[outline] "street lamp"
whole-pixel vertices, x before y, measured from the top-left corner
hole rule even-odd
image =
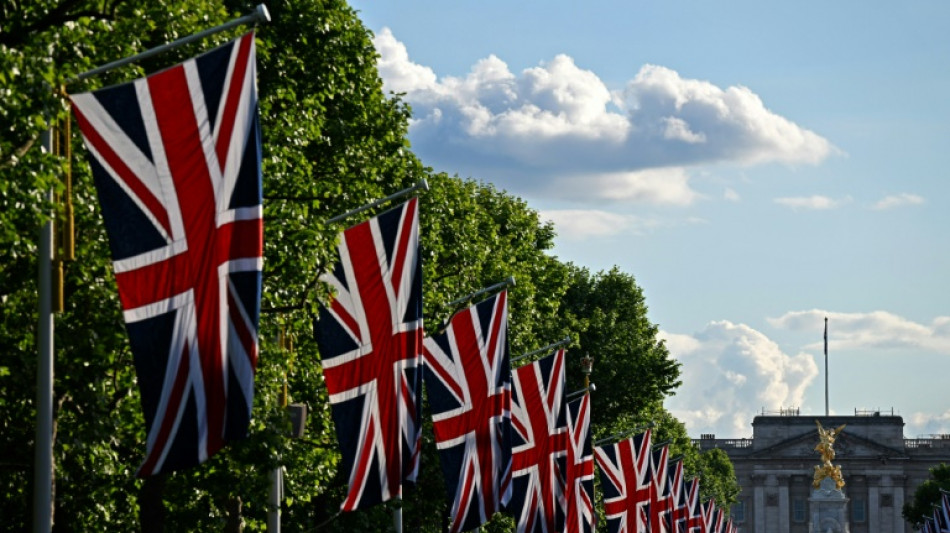
[[[582,371],[584,374],[584,387],[586,388],[590,386],[590,377],[594,360],[589,354],[585,354],[585,356],[580,360],[582,367]]]

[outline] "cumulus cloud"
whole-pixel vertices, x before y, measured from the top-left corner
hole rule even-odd
[[[618,172],[598,174],[563,176],[551,179],[551,188],[557,190],[558,194],[566,198],[586,197],[593,200],[613,202],[626,202],[647,203],[657,205],[676,205],[683,206],[691,204],[701,196],[689,185],[689,175],[684,168],[672,167],[626,172]]]
[[[818,374],[818,369],[812,356],[807,353],[792,355],[784,353],[777,344],[760,332],[744,324],[737,324],[726,321],[710,322],[703,331],[692,335],[661,333],[671,354],[682,363],[682,386],[678,394],[667,401],[667,407],[674,415],[685,423],[691,435],[696,436],[705,433],[713,433],[722,438],[751,436],[751,421],[761,408],[772,409],[801,406],[805,390]]]
[[[818,195],[814,195],[809,197],[786,197],[773,199],[775,203],[789,207],[795,210],[827,210],[839,207],[851,200],[848,198],[841,200],[837,200],[824,196]]]
[[[755,93],[741,85],[723,89],[705,81],[684,78],[669,68],[646,64],[621,90],[611,91],[596,74],[577,65],[571,57],[563,54],[515,74],[502,59],[492,55],[477,62],[464,77],[437,77],[431,69],[412,62],[404,45],[385,27],[373,40],[380,54],[379,69],[386,90],[402,93],[413,109],[410,136],[414,149],[426,163],[441,170],[490,179],[509,189],[575,200],[600,201],[607,198],[625,202],[663,202],[683,205],[692,193],[685,170],[661,174],[672,182],[678,201],[623,188],[632,184],[635,190],[646,169],[673,169],[718,162],[749,164],[779,162],[792,164],[818,163],[829,155],[833,147],[822,137],[769,110]],[[564,183],[589,180],[597,186],[564,187]],[[616,185],[620,192],[603,190]]]
[[[921,324],[885,311],[877,311],[862,313],[852,313],[834,312],[814,309],[812,310],[790,312],[777,318],[768,318],[769,323],[774,327],[795,331],[823,331],[825,316],[834,329],[834,335],[829,338],[829,345],[837,349],[888,350],[921,349],[950,355],[950,316],[938,316],[929,324]],[[816,348],[821,343],[817,343],[805,349]]]
[[[940,414],[936,414],[917,412],[913,413],[910,417],[905,418],[905,434],[910,437],[925,437],[931,435],[943,435],[950,434],[950,409]]]
[[[900,194],[887,196],[874,204],[872,208],[876,210],[885,210],[908,206],[917,205],[924,203],[924,198],[918,195],[907,193],[902,193]]]
[[[620,214],[599,210],[562,209],[564,210],[546,210],[539,213],[542,220],[548,220],[554,223],[558,236],[570,240],[581,240],[593,237],[604,237],[624,233],[640,234],[645,230],[655,227],[658,223],[656,221],[632,215]]]

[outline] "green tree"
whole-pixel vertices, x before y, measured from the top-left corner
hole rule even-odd
[[[577,353],[590,355],[594,360],[593,381],[597,387],[592,422],[597,431],[606,434],[628,426],[628,421],[658,405],[679,386],[679,363],[672,359],[663,341],[658,338],[659,327],[650,321],[644,295],[633,276],[622,272],[618,268],[592,275],[586,268],[573,266],[568,290],[563,299],[563,317],[576,328],[578,339]],[[572,376],[581,376],[579,358],[574,356],[568,365]],[[575,377],[573,387],[578,389],[581,384]]]
[[[571,266],[569,286],[563,300],[561,315],[577,334],[578,342],[573,352],[593,356],[594,363],[591,381],[598,387],[592,396],[592,423],[595,439],[618,438],[652,426],[654,443],[669,443],[671,457],[682,457],[687,477],[700,477],[701,499],[714,499],[719,506],[726,508],[737,501],[739,485],[728,457],[719,450],[704,453],[694,446],[683,424],[663,408],[663,401],[679,387],[679,363],[672,359],[663,341],[658,336],[660,328],[649,319],[645,296],[633,277],[615,268],[592,275],[586,268]],[[581,388],[580,357],[572,357],[569,362],[569,389]]]
[[[271,2],[274,23],[259,28],[259,91],[264,135],[265,243],[265,280],[260,355],[251,438],[226,449],[202,467],[163,479],[168,529],[214,529],[240,520],[257,529],[265,518],[266,472],[280,463],[286,465],[290,517],[312,515],[305,504],[325,492],[337,461],[310,323],[321,288],[316,280],[332,253],[338,227],[329,227],[321,221],[424,176],[420,163],[406,149],[407,109],[396,99],[385,98],[375,68],[375,53],[368,33],[344,1]],[[2,445],[8,451],[2,471],[2,514],[13,529],[28,529],[32,474],[35,361],[36,232],[52,206],[44,200],[47,189],[60,189],[65,163],[40,151],[38,139],[53,117],[68,121],[65,104],[51,89],[82,71],[213,26],[250,9],[251,3],[166,0],[152,3],[42,2],[5,4],[0,55],[4,129],[0,134],[0,182],[2,336]],[[80,529],[136,529],[137,493],[143,483],[133,477],[144,448],[143,424],[105,238],[78,135],[72,136],[79,261],[66,267],[67,310],[56,318],[56,522]],[[235,30],[68,87],[73,93],[128,80],[194,55],[245,30]],[[286,376],[292,397],[310,404],[310,438],[303,442],[284,438],[286,421],[279,396]],[[275,340],[280,329],[297,340],[294,351],[280,349]]]
[[[920,529],[927,519],[932,517],[934,505],[941,505],[941,492],[950,491],[950,465],[943,463],[929,468],[930,477],[916,489],[911,500],[903,504],[902,515],[906,521],[912,524],[915,529]]]
[[[572,355],[590,353],[596,360],[595,426],[600,436],[659,417],[650,414],[678,384],[678,370],[647,318],[644,298],[633,277],[615,270],[595,275],[550,256],[555,231],[524,201],[484,183],[431,173],[410,151],[407,139],[410,110],[398,96],[384,96],[369,32],[343,0],[285,0],[267,3],[274,21],[257,29],[260,110],[262,119],[265,210],[265,258],[259,358],[250,438],[227,447],[200,467],[150,480],[148,485],[133,476],[145,450],[144,422],[101,217],[78,134],[70,138],[78,261],[65,264],[66,310],[56,318],[55,444],[56,528],[84,530],[130,530],[159,525],[171,530],[263,530],[266,518],[267,473],[281,464],[285,469],[284,529],[291,531],[381,530],[389,526],[392,504],[334,518],[346,486],[336,467],[339,455],[311,325],[328,290],[317,278],[333,261],[338,233],[353,220],[328,225],[327,219],[428,177],[431,190],[421,197],[425,321],[431,331],[455,311],[442,304],[514,275],[517,284],[510,290],[510,342],[514,356],[573,334]],[[86,70],[211,27],[252,9],[252,2],[191,0],[127,1],[39,0],[3,3],[0,24],[0,302],[0,513],[11,530],[30,529],[35,408],[37,229],[62,206],[45,199],[50,189],[62,193],[67,161],[39,150],[39,137],[52,123],[68,123],[67,102],[52,89]],[[427,431],[419,485],[405,500],[407,526],[419,531],[438,531],[447,508],[431,433]],[[245,31],[237,29],[67,87],[68,92],[80,92],[130,80],[192,56]],[[287,399],[309,407],[307,437],[296,440],[287,437],[288,419],[283,405]],[[146,516],[139,507],[159,495],[165,515]],[[583,379],[575,356],[567,372],[573,391]],[[512,519],[498,515],[487,530],[510,530]]]

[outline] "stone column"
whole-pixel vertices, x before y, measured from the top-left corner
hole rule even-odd
[[[904,487],[907,477],[906,475],[892,475],[894,511],[894,524],[893,531],[896,533],[903,533],[906,528],[905,522],[902,515],[902,511],[904,503]]]
[[[778,517],[779,531],[785,532],[790,531],[789,489],[789,485],[790,475],[781,474],[777,476],[778,486],[778,511],[779,515]]]
[[[765,533],[765,516],[766,504],[765,499],[764,476],[757,474],[752,474],[750,477],[753,483],[754,491],[753,509],[754,519],[754,526],[752,530],[756,533]]]
[[[880,531],[880,491],[879,487],[881,482],[881,476],[877,475],[869,475],[866,477],[868,488],[867,516],[868,526],[868,531],[872,532],[876,532]]]

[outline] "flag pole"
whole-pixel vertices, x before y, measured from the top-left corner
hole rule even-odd
[[[575,398],[583,395],[589,392],[596,392],[596,385],[592,383],[587,386],[583,388],[576,391],[572,392],[565,396],[565,400],[571,400]]]
[[[267,533],[280,533],[281,529],[281,500],[283,496],[283,484],[282,467],[279,465],[268,473],[269,489],[268,496]]]
[[[245,24],[253,24],[269,22],[271,18],[265,4],[258,4],[253,12],[215,27],[207,29],[166,44],[158,46],[138,54],[114,61],[82,73],[67,81],[67,83],[78,81],[101,74],[113,69],[151,57],[158,54],[202,39],[214,34]]]
[[[52,285],[53,219],[51,213],[51,218],[41,227],[38,248],[38,312],[39,318],[37,336],[38,349],[36,406],[37,414],[33,502],[33,532],[51,532],[53,514],[52,497],[53,446],[52,439],[53,413],[53,385],[54,319],[52,311]],[[53,131],[49,129],[42,134],[42,148],[48,153],[52,153]],[[53,202],[53,191],[48,191],[47,196],[49,201]]]
[[[394,527],[395,533],[403,533],[403,513],[401,497],[397,497],[396,500],[397,500],[396,505],[393,510],[393,515]]]
[[[566,338],[546,346],[530,352],[524,354],[511,359],[512,363],[517,361],[531,356],[540,353],[562,346],[571,342],[571,337],[566,337]]]
[[[373,202],[351,210],[331,218],[326,223],[335,223],[351,216],[373,208],[387,202],[410,195],[417,190],[429,191],[429,187],[426,179],[422,179],[415,185],[406,189],[397,192],[391,195]]]
[[[444,304],[443,307],[454,307],[454,306],[464,302],[469,301],[483,294],[489,293],[493,291],[515,285],[515,278],[511,276],[506,279],[506,280],[482,289],[476,292],[471,294]]]
[[[824,323],[825,321],[824,338],[824,352],[825,374],[825,415],[829,417],[829,393],[828,362],[828,318],[825,316]]]
[[[604,438],[594,442],[594,445],[597,446],[607,443],[616,439],[620,439],[625,438],[630,435],[639,432],[649,429],[655,426],[655,424],[652,420],[650,423],[644,426],[636,427],[630,430],[614,434],[614,435]]]

